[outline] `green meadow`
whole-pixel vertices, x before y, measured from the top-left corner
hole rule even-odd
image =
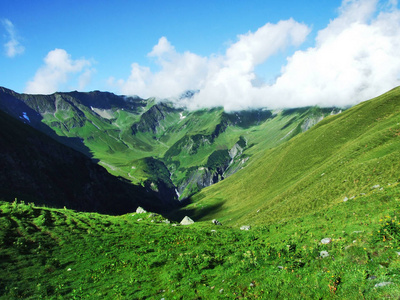
[[[218,226],[208,222],[197,222],[191,225],[179,226],[174,222],[169,223],[161,215],[150,213],[111,216],[60,209],[45,208],[19,202],[10,203],[2,202],[0,208],[1,235],[0,262],[2,272],[0,290],[1,299],[237,299],[376,299],[400,297],[400,214],[400,186],[396,184],[338,204],[333,208],[323,208],[301,217],[293,218],[289,221],[251,227],[248,231],[224,225]],[[329,245],[320,242],[325,238],[331,238]]]

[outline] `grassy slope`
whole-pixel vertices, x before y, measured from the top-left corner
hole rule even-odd
[[[75,299],[162,299],[224,299],[228,298],[299,299],[376,299],[400,297],[400,265],[397,252],[400,248],[400,186],[396,184],[382,190],[375,190],[365,195],[339,204],[333,209],[327,208],[317,209],[311,214],[282,223],[262,226],[245,231],[225,226],[214,226],[209,222],[177,227],[162,222],[165,218],[151,214],[129,214],[117,217],[88,213],[77,213],[70,210],[41,208],[16,202],[10,203],[0,202],[0,299],[58,299],[62,298]],[[328,237],[333,241],[325,246],[319,241]],[[330,257],[320,258],[320,251],[328,251]],[[391,282],[384,287],[375,286],[383,282]]]
[[[191,212],[194,218],[203,218],[202,210],[215,206],[220,208],[203,217],[207,219],[218,218],[233,225],[260,224],[280,221],[309,213],[315,209],[332,206],[342,201],[345,197],[349,198],[369,191],[371,187],[378,184],[384,187],[400,179],[400,166],[398,162],[400,145],[400,88],[396,88],[388,93],[359,105],[341,114],[327,118],[308,131],[273,149],[266,151],[256,159],[254,158],[246,169],[219,183],[202,191],[193,198],[194,203],[181,214]]]

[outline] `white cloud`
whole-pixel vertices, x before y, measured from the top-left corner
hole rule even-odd
[[[374,17],[373,15],[376,11],[377,1],[344,1],[341,10],[341,15],[330,23],[327,27],[319,32],[316,39],[316,46],[304,51],[298,51],[291,57],[274,85],[262,88],[263,93],[274,95],[283,95],[284,103],[268,102],[269,106],[290,106],[317,105],[325,106],[342,105],[351,105],[378,95],[400,84],[399,78],[400,72],[400,58],[398,51],[400,44],[400,15],[398,10],[392,10],[385,12],[381,12]]]
[[[144,97],[155,96],[161,98],[177,96],[186,90],[200,90],[192,99],[180,100],[180,103],[194,109],[202,107],[223,106],[228,110],[236,110],[257,107],[281,108],[314,105],[326,106],[339,105],[351,105],[378,95],[400,84],[400,56],[398,52],[400,44],[400,15],[396,0],[381,2],[377,0],[343,0],[338,16],[317,33],[314,46],[307,49],[294,52],[287,60],[275,82],[271,84],[260,84],[254,69],[278,52],[291,46],[298,47],[303,43],[310,32],[310,28],[291,19],[273,24],[268,23],[256,31],[238,36],[238,40],[227,48],[225,55],[202,57],[190,52],[179,53],[164,36],[147,56],[154,58],[160,67],[160,71],[154,72],[149,68],[134,63],[131,67],[131,74],[128,79],[113,81],[124,94],[134,94]]]
[[[51,51],[50,51],[44,59],[44,65],[38,69],[33,79],[27,83],[25,91],[26,93],[37,94],[48,94],[56,92],[71,80],[71,76],[76,76],[72,79],[78,80],[79,89],[83,89],[90,80],[91,74],[95,71],[89,67],[93,64],[89,60],[83,59],[72,60],[71,55],[62,49],[56,49]]]
[[[141,66],[136,63],[131,64],[131,74],[127,80],[110,81],[119,87],[121,92],[125,94],[134,94],[144,97],[155,96],[161,98],[174,97],[187,90],[207,90],[217,84],[223,98],[222,89],[231,94],[230,87],[234,88],[241,84],[246,85],[246,82],[255,79],[254,69],[256,65],[262,63],[272,55],[290,45],[297,45],[303,42],[309,31],[308,27],[293,20],[288,20],[273,24],[266,24],[255,32],[238,36],[238,41],[229,47],[224,56],[202,57],[190,52],[178,53],[165,37],[160,38],[158,43],[147,56],[155,58],[157,64],[161,67],[160,71],[154,73],[147,67]],[[223,105],[220,98],[216,103],[214,98],[209,104],[204,103],[198,105]]]
[[[200,87],[201,80],[206,77],[209,59],[197,55],[190,52],[178,53],[165,37],[161,37],[158,43],[148,55],[156,60],[156,62],[162,69],[156,73],[151,72],[150,68],[142,66],[136,63],[131,64],[131,74],[127,80],[119,80],[114,82],[120,89],[123,94],[131,94],[139,95],[143,97],[150,97],[154,96],[162,98],[175,96],[189,89],[196,89]]]
[[[148,54],[148,56],[153,57],[160,57],[166,54],[173,54],[175,53],[175,49],[165,37],[161,37],[159,40],[158,44],[154,46],[152,51]]]
[[[6,57],[7,56],[11,58],[23,53],[25,49],[20,43],[18,40],[17,34],[15,28],[13,24],[10,20],[6,19],[5,19],[1,21],[3,22],[2,23],[7,32],[8,37],[7,35],[8,41],[4,45]]]

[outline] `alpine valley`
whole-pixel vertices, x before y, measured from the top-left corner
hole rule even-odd
[[[295,109],[280,111],[256,110],[227,113],[221,108],[187,111],[181,108],[176,108],[169,102],[157,102],[153,99],[143,99],[116,95],[104,92],[78,93],[56,93],[52,95],[33,95],[19,94],[4,88],[0,88],[0,108],[12,116],[49,135],[65,145],[77,150],[92,158],[114,175],[122,177],[137,185],[141,185],[159,194],[159,200],[170,204],[186,199],[203,188],[218,182],[242,169],[260,150],[274,147],[290,139],[299,133],[305,131],[328,115],[337,113],[340,109],[330,108],[321,109],[316,107]]]
[[[0,265],[3,271],[0,280],[0,298],[57,299],[270,299],[278,298],[303,299],[375,299],[400,297],[400,163],[400,87],[350,108],[305,107],[279,110],[260,109],[232,112],[217,108],[189,111],[168,101],[121,96],[106,92],[76,92],[35,95],[22,94],[0,87]],[[188,226],[178,224],[186,215],[195,222]],[[191,97],[191,91],[181,97]]]

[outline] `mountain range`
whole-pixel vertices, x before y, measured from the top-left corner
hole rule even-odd
[[[400,295],[400,213],[400,86],[380,96],[346,109],[310,107],[281,110],[262,109],[236,112],[227,112],[219,108],[189,111],[170,102],[121,96],[99,91],[85,93],[73,92],[48,95],[26,95],[0,87],[0,269],[0,299],[36,298],[138,299],[398,299]],[[178,222],[193,219],[193,224],[185,226]]]
[[[5,88],[0,88],[0,109],[23,122],[89,157],[107,169],[111,174],[125,178],[134,184],[142,186],[158,194],[159,201],[171,203],[183,201],[203,188],[218,182],[228,177],[244,167],[261,149],[274,147],[290,139],[299,133],[305,131],[328,115],[338,113],[340,109],[314,107],[275,111],[264,109],[226,113],[222,108],[190,111],[174,107],[170,102],[157,102],[153,99],[143,99],[136,97],[117,96],[111,93],[97,91],[88,93],[71,92],[48,95],[35,95],[19,94]]]

